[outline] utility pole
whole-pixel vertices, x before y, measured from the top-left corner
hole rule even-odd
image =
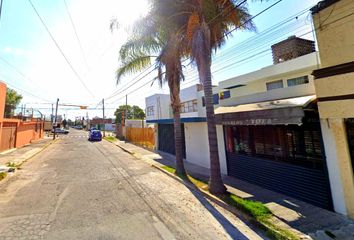
[[[105,111],[104,98],[102,99],[103,109],[103,135],[105,138]]]
[[[56,132],[57,122],[56,124],[57,120],[57,116],[58,108],[59,98],[57,98],[56,106],[54,124],[55,124],[54,128],[53,139],[54,141],[56,137]]]
[[[52,126],[54,123],[54,104],[52,104],[52,109],[51,120]]]
[[[86,130],[90,129],[89,128],[89,119],[88,112],[86,112]]]
[[[128,101],[127,95],[128,96],[127,94],[126,96],[126,103],[125,112],[125,116],[124,121],[126,121],[127,117],[128,117],[127,112],[127,107],[128,103],[127,105]],[[125,123],[123,124],[126,125]]]

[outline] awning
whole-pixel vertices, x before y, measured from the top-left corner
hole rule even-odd
[[[310,96],[299,97],[293,98],[285,99],[263,102],[224,107],[225,106],[218,107],[215,111],[216,123],[224,125],[285,125],[292,124],[301,125],[303,117],[305,116],[304,112],[304,108],[310,103],[316,99],[315,94]]]

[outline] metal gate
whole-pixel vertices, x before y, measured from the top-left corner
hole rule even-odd
[[[308,167],[304,164],[296,165],[291,161],[279,161],[275,156],[273,160],[262,155],[249,153],[247,149],[239,144],[235,144],[240,148],[244,149],[245,153],[234,151],[236,152],[226,151],[228,175],[253,183],[268,189],[276,191],[326,209],[332,210],[333,208],[329,183],[328,176],[323,165],[315,164],[310,161],[312,167]],[[262,136],[267,136],[264,146],[256,145],[246,145],[252,147],[269,149],[274,151],[279,149],[268,143],[273,139],[271,134]],[[261,142],[258,135],[252,134],[249,141],[257,139],[257,143]],[[298,162],[302,159],[295,157]],[[320,131],[318,136],[321,137]],[[224,130],[226,135],[226,127]],[[318,131],[315,128],[314,132]],[[252,132],[257,134],[257,131]],[[292,151],[296,150],[293,147]]]
[[[2,127],[1,140],[0,147],[0,151],[4,151],[15,147],[16,133],[16,128],[17,127],[13,126]]]
[[[159,124],[158,127],[158,150],[169,153],[175,155],[175,143],[174,132],[174,128],[173,124]],[[182,138],[182,145],[183,157],[186,158],[185,138],[184,128],[184,124],[181,124]]]

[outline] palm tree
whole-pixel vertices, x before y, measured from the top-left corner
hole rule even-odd
[[[219,160],[217,138],[214,111],[211,72],[212,52],[221,47],[226,40],[225,36],[231,28],[249,29],[253,29],[254,27],[246,6],[236,5],[236,1],[230,0],[184,0],[185,9],[181,13],[188,14],[188,19],[186,24],[185,33],[189,41],[190,57],[196,63],[200,81],[204,87],[204,91],[208,131],[208,135],[210,156],[210,170],[209,191],[214,194],[222,194],[227,190],[223,183],[220,171],[220,164]]]
[[[162,3],[160,4],[155,4],[148,16],[145,17],[135,24],[133,35],[121,48],[119,54],[122,64],[116,73],[117,83],[119,83],[121,77],[129,73],[138,72],[152,64],[152,58],[155,58],[155,62],[158,73],[157,78],[161,86],[164,82],[168,83],[170,94],[171,105],[173,113],[174,123],[175,151],[176,155],[176,174],[181,175],[186,175],[183,159],[182,142],[182,134],[180,114],[181,103],[179,94],[180,92],[180,82],[183,78],[181,59],[183,52],[181,48],[184,44],[179,44],[181,35],[176,34],[174,24],[165,25],[162,27],[161,21],[156,14],[157,9],[167,5]]]

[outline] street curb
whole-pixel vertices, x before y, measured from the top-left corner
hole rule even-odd
[[[37,155],[43,151],[51,145],[60,140],[58,139],[54,139],[56,140],[52,140],[45,144],[39,151],[35,153],[31,156],[30,156],[23,161],[22,162],[20,165],[21,165]]]
[[[128,153],[134,156],[135,153],[119,145],[118,143],[114,142],[108,140],[103,138],[104,140],[118,147],[123,150],[123,151]]]
[[[234,207],[229,205],[217,197],[197,187],[192,183],[184,181],[176,175],[169,172],[159,166],[152,163],[148,162],[153,168],[155,168],[164,173],[175,180],[183,184],[187,187],[196,191],[200,192],[205,197],[212,201],[219,206],[232,213],[236,216],[240,218],[241,220],[246,221],[245,220],[253,224],[254,226],[258,227],[265,232],[266,235],[271,235],[269,236],[277,240],[280,236],[280,239],[288,239],[278,231],[269,227],[265,224],[258,221],[249,215],[241,211]],[[135,153],[114,142],[110,142],[117,146],[134,157],[143,161],[147,162],[143,157],[137,157]],[[304,237],[303,233],[299,232],[295,229],[289,228],[291,229],[286,229],[291,232],[295,235],[300,239],[308,239],[306,235]],[[273,220],[286,224],[283,222],[275,216],[272,216]],[[111,141],[105,140],[109,142]]]
[[[249,215],[226,203],[222,200],[216,196],[211,194],[208,192],[195,186],[193,183],[191,183],[184,181],[180,178],[174,174],[173,174],[158,166],[153,164],[150,165],[155,168],[164,173],[175,180],[183,184],[187,187],[199,192],[200,193],[205,197],[207,198],[219,206],[230,212],[242,220],[250,222],[250,223],[264,231],[265,234],[270,233],[273,237],[274,234],[284,237],[280,239],[288,239],[279,232],[273,229],[268,227],[266,224],[259,222],[255,219]],[[299,237],[299,239],[303,239],[303,237],[299,236],[295,232],[291,231]],[[275,216],[273,216],[273,218],[279,221],[281,221]]]

